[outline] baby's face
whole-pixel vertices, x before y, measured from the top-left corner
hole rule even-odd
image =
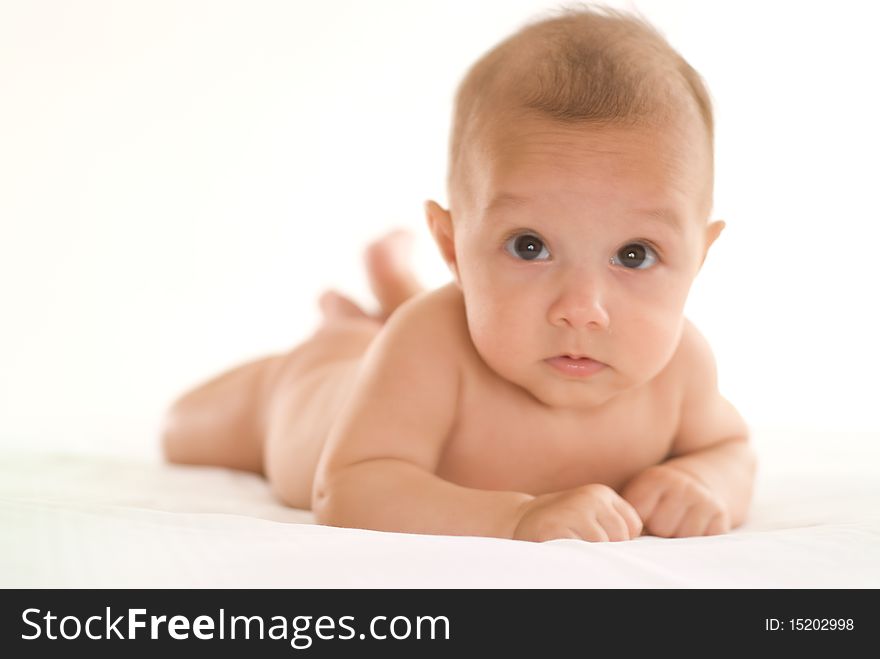
[[[585,410],[602,404],[620,393],[649,381],[663,369],[675,352],[683,326],[683,309],[691,285],[708,248],[723,227],[721,221],[706,226],[703,207],[709,159],[701,124],[665,131],[619,127],[583,128],[535,118],[519,121],[497,130],[483,154],[475,159],[471,210],[454,221],[455,265],[465,301],[470,333],[477,351],[491,369],[549,406]],[[566,355],[588,357],[605,365],[588,378],[563,372],[547,360]]]

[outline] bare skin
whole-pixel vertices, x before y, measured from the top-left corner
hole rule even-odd
[[[534,510],[570,508],[574,515],[584,503],[598,500],[613,517],[595,532],[595,540],[619,540],[639,536],[644,525],[631,506],[616,493],[637,473],[664,460],[670,449],[675,428],[676,377],[682,367],[673,362],[662,377],[584,423],[584,418],[554,414],[521,390],[495,376],[481,360],[468,339],[461,292],[452,284],[425,294],[405,265],[410,240],[395,232],[370,246],[365,255],[371,286],[384,303],[374,316],[337,292],[327,291],[319,301],[324,321],[313,336],[289,352],[251,362],[218,376],[179,399],[168,416],[163,442],[166,457],[175,463],[215,465],[265,474],[274,493],[289,506],[311,509],[315,472],[334,420],[347,402],[367,349],[399,306],[418,294],[418,309],[438,331],[452,339],[438,346],[459,352],[445,356],[461,363],[462,392],[455,431],[450,433],[435,464],[436,477],[467,488],[527,493],[528,497],[516,497],[514,508],[531,501],[533,514],[520,520],[519,534],[537,539],[582,537],[564,528],[554,529],[535,521]]]
[[[274,493],[289,506],[309,509],[314,471],[331,422],[340,409],[353,381],[361,357],[394,309],[423,289],[410,270],[408,259],[413,235],[399,229],[372,243],[363,254],[371,288],[380,305],[379,312],[371,315],[345,296],[333,291],[324,292],[318,302],[324,319],[312,337],[287,352],[251,361],[213,378],[180,397],[168,412],[163,433],[163,452],[172,463],[213,465],[265,474]]]
[[[569,538],[597,541],[622,541],[647,533],[671,538],[726,533],[744,520],[753,488],[755,460],[744,421],[718,391],[712,349],[682,313],[689,286],[725,223],[701,224],[698,211],[704,162],[700,150],[680,150],[681,143],[699,143],[696,135],[683,141],[677,131],[586,130],[535,119],[505,127],[475,171],[472,206],[453,213],[428,202],[428,225],[456,281],[433,291],[422,291],[408,266],[409,238],[397,232],[371,245],[366,252],[367,272],[381,311],[374,317],[334,292],[320,298],[325,323],[309,339],[287,353],[246,364],[186,394],[172,407],[164,438],[165,453],[172,462],[219,465],[264,473],[274,493],[289,506],[312,509],[321,524],[413,533],[490,536],[535,541]],[[551,366],[566,354],[589,357],[602,368],[585,380]]]

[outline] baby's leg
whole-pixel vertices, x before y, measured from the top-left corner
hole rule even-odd
[[[413,235],[407,230],[395,230],[368,246],[365,252],[366,268],[372,292],[378,300],[380,305],[379,319],[383,321],[402,303],[423,289],[413,273],[410,261],[412,250]]]
[[[270,424],[276,425],[280,408],[287,407],[293,415],[301,414],[303,427],[307,424],[307,415],[301,413],[303,406],[312,402],[313,394],[320,388],[324,399],[331,393],[320,387],[317,378],[331,364],[360,357],[382,324],[368,316],[353,317],[345,324],[338,316],[331,320],[325,314],[325,324],[313,336],[286,353],[266,357],[249,362],[218,375],[181,396],[166,415],[162,438],[163,452],[170,462],[182,464],[219,466],[265,474],[266,448]],[[329,294],[321,299],[322,308],[353,303]]]
[[[303,506],[303,492],[310,491],[314,468],[325,437],[324,420],[331,419],[347,393],[346,385],[351,383],[350,372],[386,319],[400,303],[421,290],[408,268],[406,252],[410,239],[404,232],[394,232],[369,246],[365,254],[371,286],[382,307],[377,317],[371,316],[344,297],[327,292],[320,301],[325,323],[310,338],[289,352],[253,361],[221,374],[181,397],[168,413],[162,441],[166,457],[172,462],[221,466],[267,474],[277,495],[291,505]]]
[[[263,473],[263,429],[255,412],[262,408],[268,393],[268,384],[280,371],[289,359],[288,353],[261,358],[239,366],[209,380],[178,398],[166,414],[162,437],[162,448],[166,459],[173,463],[218,466]]]

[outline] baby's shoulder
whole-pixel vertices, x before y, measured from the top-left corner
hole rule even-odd
[[[461,293],[455,284],[417,294],[398,307],[387,320],[365,355],[365,364],[373,364],[382,371],[406,369],[414,369],[428,377],[439,378],[438,373],[459,373],[469,338]]]
[[[399,307],[387,321],[385,330],[393,334],[399,339],[404,339],[424,345],[432,346],[435,350],[444,347],[449,348],[457,344],[467,337],[467,324],[463,296],[460,290],[453,282],[436,289],[426,291],[411,298]]]
[[[704,364],[709,361],[714,361],[713,353],[709,342],[696,326],[689,319],[685,318],[681,339],[676,354],[679,361],[687,368],[692,368]]]
[[[663,373],[663,377],[669,382],[674,384],[682,396],[689,387],[702,386],[714,377],[715,371],[715,358],[709,342],[696,326],[689,319],[685,318],[680,340],[669,363]]]
[[[365,354],[362,362],[363,386],[373,389],[373,399],[386,397],[390,400],[408,400],[423,411],[429,408],[443,414],[453,414],[459,388],[462,362],[459,336],[463,319],[456,311],[455,292],[445,288],[423,292],[409,299],[393,312]]]

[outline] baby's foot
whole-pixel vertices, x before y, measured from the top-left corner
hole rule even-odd
[[[370,315],[350,299],[332,290],[328,290],[321,294],[318,301],[319,306],[324,317],[324,321],[328,323],[337,320],[349,318],[365,318],[376,320],[376,317]]]
[[[365,260],[370,286],[381,307],[380,317],[384,320],[401,304],[414,295],[421,292],[423,288],[418,282],[412,270],[411,263],[412,244],[414,237],[410,230],[400,229],[391,232],[369,245],[365,252]]]

